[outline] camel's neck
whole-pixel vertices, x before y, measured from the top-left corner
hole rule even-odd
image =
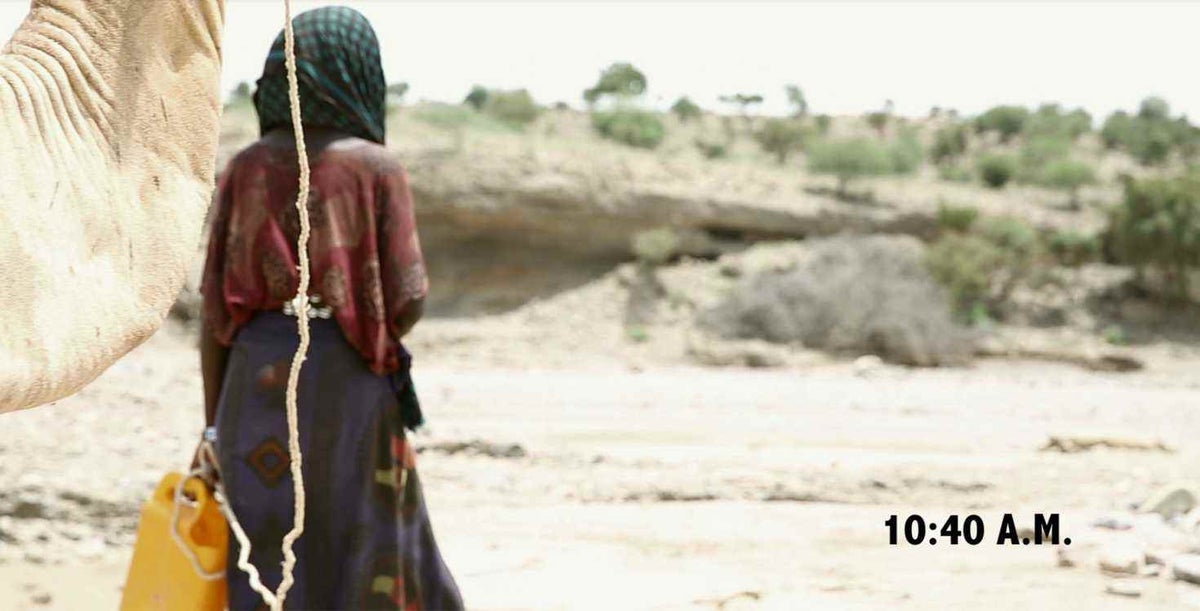
[[[171,143],[184,143],[196,138],[195,129],[215,129],[219,114],[218,90],[221,40],[224,18],[224,0],[34,0],[29,17],[15,35],[7,48],[9,68],[20,74],[27,93],[28,117],[36,117],[38,130],[44,133],[48,127],[62,129],[67,143],[78,138],[98,142],[119,164],[131,155],[138,157],[147,152],[196,173],[209,170],[211,151],[171,150]],[[160,138],[158,146],[147,141]]]

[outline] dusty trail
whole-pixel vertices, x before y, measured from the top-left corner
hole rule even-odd
[[[883,522],[890,513],[980,513],[991,526],[1002,512],[1058,511],[1066,530],[1085,540],[1093,517],[1136,500],[1156,486],[1187,478],[1200,467],[1199,379],[1172,374],[1102,374],[1046,364],[987,362],[968,370],[912,371],[886,367],[858,373],[849,364],[773,371],[658,367],[637,371],[617,366],[541,369],[506,360],[501,369],[476,361],[470,369],[435,350],[420,359],[416,379],[432,424],[419,439],[421,467],[438,535],[473,609],[607,609],[616,595],[625,609],[790,608],[817,603],[823,608],[923,608],[961,604],[976,608],[1171,608],[1200,603],[1200,588],[1158,580],[1135,602],[1104,595],[1102,578],[1092,568],[1058,569],[1051,548],[890,547]],[[8,609],[112,608],[118,599],[138,502],[164,470],[185,460],[198,430],[200,389],[191,335],[172,325],[82,393],[56,406],[5,417],[0,431],[0,607]],[[1070,455],[1037,451],[1049,434],[1087,432],[1161,438],[1175,453],[1102,450]]]

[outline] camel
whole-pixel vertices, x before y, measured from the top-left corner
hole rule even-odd
[[[220,108],[218,88],[225,0],[32,0],[29,16],[0,53],[0,413],[46,404],[76,392],[160,327],[196,250],[212,190]]]

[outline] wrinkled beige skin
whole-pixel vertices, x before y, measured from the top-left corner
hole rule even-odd
[[[47,403],[75,392],[156,331],[183,282],[185,269],[195,252],[212,187],[220,108],[218,90],[225,0],[33,0],[31,14],[0,54],[0,413]]]

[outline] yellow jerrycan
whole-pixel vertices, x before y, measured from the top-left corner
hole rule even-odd
[[[120,611],[224,611],[227,601],[225,573],[227,558],[228,534],[226,521],[206,484],[197,477],[171,472],[164,477],[142,509],[132,561],[123,593]]]

